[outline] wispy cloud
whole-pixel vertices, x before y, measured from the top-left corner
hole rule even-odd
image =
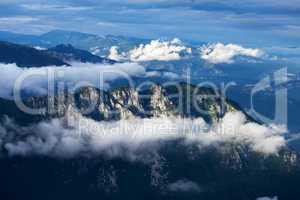
[[[276,196],[272,197],[260,197],[255,200],[278,200],[278,197]]]
[[[118,25],[114,23],[106,21],[101,21],[97,22],[97,25],[105,27],[117,27]]]
[[[7,25],[14,24],[21,24],[28,23],[40,20],[36,17],[26,16],[16,16],[14,17],[0,17],[0,24],[9,24]]]
[[[14,16],[25,15],[35,17],[39,15],[48,16],[44,22],[50,19],[52,27],[61,28],[66,27],[70,30],[76,30],[83,29],[87,32],[91,32],[101,34],[111,34],[126,35],[151,38],[163,37],[179,37],[183,39],[196,40],[211,42],[221,41],[228,43],[252,44],[263,45],[277,45],[299,43],[299,29],[296,27],[300,26],[299,13],[300,8],[298,0],[279,1],[275,0],[248,0],[242,1],[234,0],[224,1],[186,0],[182,1],[178,0],[171,1],[161,0],[150,1],[126,0],[98,1],[92,0],[86,1],[80,0],[52,1],[48,2],[37,0],[33,0],[29,3],[23,0],[0,1],[0,16],[5,17],[13,14]],[[1,28],[8,30],[20,31],[32,29],[32,32],[39,32],[35,27],[28,27],[13,26]],[[83,18],[82,23],[74,20],[76,18]]]
[[[175,182],[168,185],[167,187],[169,191],[174,192],[190,192],[188,193],[195,192],[201,192],[202,189],[201,188],[197,183],[187,180],[179,180]]]
[[[29,10],[38,11],[81,11],[93,9],[93,7],[83,6],[74,6],[70,5],[56,4],[22,4],[21,7]]]
[[[210,127],[202,118],[192,119],[185,119],[178,117],[167,117],[144,119],[136,118],[110,122],[100,122],[84,117],[77,113],[70,111],[67,115],[65,119],[54,119],[49,122],[43,122],[27,127],[21,127],[15,124],[10,120],[5,120],[0,127],[0,142],[1,148],[6,149],[9,155],[42,155],[58,157],[74,157],[86,153],[90,156],[96,154],[104,154],[110,157],[121,157],[125,159],[143,161],[147,162],[147,158],[143,157],[143,153],[150,149],[154,151],[158,149],[167,142],[174,140],[182,140],[182,145],[190,146],[194,144],[201,150],[206,147],[224,142],[227,142],[248,145],[253,151],[268,155],[276,154],[281,148],[285,146],[285,140],[281,133],[282,130],[274,126],[268,127],[254,123],[247,122],[245,117],[241,112],[229,113],[218,123]],[[200,187],[192,182],[188,181],[181,181],[173,183],[169,187],[170,190],[191,191],[201,191]],[[67,121],[70,124],[66,127]]]
[[[55,77],[55,82],[62,81],[71,88],[77,84],[83,82],[90,85],[94,85],[96,87],[100,87],[100,76],[104,76],[105,81],[111,81],[129,76],[136,76],[145,74],[145,68],[139,64],[133,63],[121,63],[113,65],[105,64],[73,63],[73,67],[57,67],[55,66],[35,68],[21,68],[13,64],[4,64],[0,63],[0,71],[1,75],[0,86],[0,97],[6,98],[10,98],[15,84],[17,79],[27,74],[47,74],[51,71],[56,74],[58,73],[62,73],[64,77]],[[45,80],[45,76],[35,76],[33,77],[29,77],[24,81],[22,85],[22,89],[32,93],[43,94],[47,87],[47,77]]]

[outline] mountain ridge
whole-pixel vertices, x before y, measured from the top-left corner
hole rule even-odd
[[[85,33],[73,31],[69,31],[57,29],[44,33],[40,35],[27,35],[2,31],[0,31],[0,40],[4,40],[10,42],[24,44],[22,45],[40,46],[44,48],[49,48],[54,47],[61,44],[70,44],[75,47],[81,49],[88,51],[92,53],[94,52],[99,56],[104,56],[108,54],[111,46],[119,46],[121,51],[127,51],[138,45],[142,43],[147,43],[152,40],[148,39],[138,38],[134,37],[118,36],[111,35],[101,36],[95,34]]]
[[[120,87],[109,91],[105,91],[92,87],[83,87],[79,89],[73,94],[64,93],[58,94],[53,97],[43,96],[33,97],[29,97],[24,100],[25,104],[32,108],[43,108],[48,107],[49,98],[51,98],[50,102],[54,103],[56,108],[54,113],[41,113],[42,119],[44,118],[63,117],[71,106],[73,109],[83,113],[88,109],[90,105],[95,104],[94,108],[89,114],[85,115],[98,121],[106,120],[105,121],[125,119],[132,117],[145,117],[178,116],[192,118],[203,117],[207,122],[211,123],[221,118],[227,111],[237,111],[240,109],[238,105],[228,100],[224,101],[224,106],[221,98],[211,98],[210,96],[214,94],[212,89],[208,88],[197,88],[197,102],[200,109],[201,106],[201,111],[197,110],[198,108],[192,105],[194,103],[189,101],[196,89],[192,85],[181,83],[179,91],[177,86],[172,86],[164,87],[158,84],[154,85],[147,89],[139,90],[129,87]],[[1,107],[6,108],[5,104],[13,104],[13,101],[3,99]],[[11,113],[6,113],[12,118],[16,109]],[[0,114],[1,116],[5,115],[5,112]],[[188,94],[185,92],[191,90]]]
[[[4,63],[8,64],[15,63],[20,67],[34,67],[49,66],[53,65],[56,66],[60,66],[65,65],[67,66],[70,65],[57,58],[50,55],[43,51],[41,51],[31,47],[23,45],[20,45],[8,42],[0,41],[0,63]]]
[[[20,67],[32,67],[55,66],[70,66],[71,61],[72,62],[97,63],[101,63],[112,64],[116,63],[116,61],[109,59],[104,58],[94,55],[87,51],[79,49],[77,49],[70,45],[66,45],[62,44],[46,50],[41,49],[37,49],[30,46],[18,44],[13,43],[4,41],[0,41],[0,63],[10,64],[15,63]]]
[[[54,47],[50,48],[44,51],[51,55],[58,58],[63,60],[67,62],[78,61],[76,62],[91,63],[102,63],[113,64],[117,62],[115,61],[110,59],[104,58],[94,55],[87,51],[79,49],[74,48],[71,44],[61,44]]]

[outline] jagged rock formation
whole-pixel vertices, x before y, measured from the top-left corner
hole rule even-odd
[[[39,113],[40,114],[32,117],[43,119],[58,117],[63,117],[71,106],[75,111],[98,121],[104,120],[108,121],[113,120],[127,119],[133,117],[142,117],[140,118],[151,117],[178,116],[193,118],[200,117],[204,118],[206,122],[211,123],[220,119],[226,112],[240,110],[238,106],[228,100],[222,98],[217,96],[214,91],[208,88],[197,88],[191,85],[183,83],[177,86],[171,86],[163,87],[159,85],[155,85],[147,89],[137,91],[136,89],[127,87],[119,88],[108,91],[102,91],[96,88],[90,87],[83,87],[73,94],[59,94],[54,97],[31,97],[23,101],[29,108],[46,108]],[[1,114],[5,114],[14,119],[26,114],[15,115],[15,111],[9,114],[9,110],[4,110]],[[2,101],[1,105],[7,104],[7,101]]]

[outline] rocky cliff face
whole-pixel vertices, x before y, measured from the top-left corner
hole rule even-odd
[[[147,89],[139,90],[127,87],[119,88],[109,91],[102,91],[96,88],[88,87],[82,88],[73,94],[59,94],[53,98],[45,97],[31,97],[24,102],[31,108],[46,108],[46,111],[40,113],[39,118],[43,118],[63,117],[71,106],[73,111],[81,113],[85,116],[99,121],[104,120],[115,120],[126,119],[134,117],[139,117],[143,118],[150,117],[156,117],[179,116],[193,118],[200,117],[204,118],[206,122],[211,123],[219,120],[226,112],[239,110],[238,106],[223,98],[216,95],[211,89],[205,88],[195,88],[193,85],[181,84],[178,86],[173,86],[163,87],[159,85],[155,85]]]
[[[203,118],[206,122],[211,124],[217,122],[228,112],[241,111],[241,109],[233,102],[222,97],[216,95],[214,91],[208,88],[197,88],[191,85],[185,84],[181,84],[176,86],[170,86],[164,87],[160,85],[154,85],[149,88],[141,90],[127,87],[119,88],[109,91],[104,91],[91,87],[85,87],[81,88],[73,94],[59,94],[54,97],[31,97],[24,102],[28,107],[37,109],[44,108],[38,115],[32,115],[24,113],[17,108],[14,102],[0,99],[0,117],[6,115],[15,120],[18,124],[22,124],[26,125],[53,118],[62,118],[77,117],[79,114],[97,121],[110,121],[135,118],[136,117],[142,118],[179,116],[186,118]],[[225,160],[221,161],[227,166],[231,166],[237,169],[244,163],[249,152],[246,146],[235,144],[231,144],[221,152],[225,153],[229,150],[228,155],[222,156]],[[289,163],[293,163],[296,158],[296,154],[287,151],[280,156]],[[249,121],[253,120],[248,116]]]

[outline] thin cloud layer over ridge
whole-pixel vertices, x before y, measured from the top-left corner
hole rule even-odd
[[[255,200],[278,200],[278,197],[276,196],[272,197],[260,197]]]
[[[268,155],[277,153],[285,144],[285,140],[282,135],[283,129],[274,126],[270,127],[265,126],[254,123],[247,123],[244,115],[240,112],[228,113],[223,119],[221,123],[214,124],[211,128],[202,118],[194,119],[186,119],[175,117],[168,117],[141,119],[137,118],[110,122],[98,122],[83,116],[70,110],[66,119],[54,119],[49,122],[43,122],[27,127],[20,127],[8,119],[1,124],[0,129],[0,142],[1,148],[6,150],[10,156],[19,155],[23,156],[32,155],[43,155],[55,157],[73,157],[82,154],[92,155],[103,154],[110,157],[120,157],[134,161],[143,158],[142,153],[148,150],[154,151],[158,149],[168,141],[176,139],[182,139],[184,145],[196,144],[200,149],[210,145],[218,144],[220,142],[234,142],[246,144],[254,151]]]
[[[200,186],[196,183],[188,180],[179,180],[175,182],[168,185],[167,188],[169,191],[176,192],[200,192],[202,191]]]
[[[213,64],[217,64],[224,63],[228,64],[233,63],[235,58],[238,56],[244,56],[254,58],[261,58],[265,55],[263,51],[259,49],[245,48],[239,45],[233,44],[229,44],[225,45],[222,43],[215,43],[217,44],[205,45],[200,48],[200,50],[201,58]]]
[[[48,81],[51,77],[48,76],[52,74],[55,81],[62,81],[66,84],[71,87],[77,84],[85,82],[87,84],[93,85],[96,87],[100,86],[101,80],[101,76],[103,79],[102,81],[112,81],[121,78],[125,78],[129,76],[137,76],[146,74],[145,68],[137,63],[119,63],[111,65],[109,64],[102,64],[80,63],[72,63],[72,67],[64,66],[59,66],[61,67],[54,66],[34,68],[21,68],[14,64],[0,64],[0,71],[1,75],[0,86],[0,97],[5,98],[12,98],[12,92],[17,80],[23,77],[22,88],[27,90],[38,94],[42,94],[47,91],[47,87]]]

